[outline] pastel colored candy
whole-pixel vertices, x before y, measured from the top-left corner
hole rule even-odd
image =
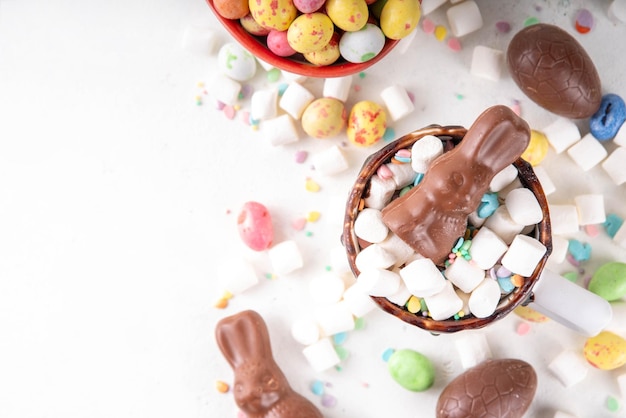
[[[619,215],[615,214],[607,214],[606,219],[603,225],[608,235],[612,238],[616,235],[617,231],[619,230],[623,223],[623,219]]]
[[[618,335],[608,331],[602,331],[597,335],[586,340],[583,351],[585,357],[588,362],[595,367],[604,370],[613,370],[626,364],[626,340]]]
[[[589,124],[590,128],[590,132],[597,140],[604,141],[614,138],[622,125],[626,120],[626,105],[621,97],[615,94],[608,94],[603,96],[598,110],[591,116]]]
[[[388,360],[388,369],[393,379],[406,389],[413,391],[423,391],[429,388],[433,385],[435,376],[434,366],[429,359],[420,353],[409,349],[395,350]]]
[[[238,230],[241,238],[247,246],[256,251],[263,251],[271,246],[273,239],[273,227],[270,214],[266,207],[260,203],[251,201],[245,203],[238,216],[237,220]]]
[[[589,283],[589,290],[594,293],[610,302],[611,301],[618,300],[626,295],[626,263],[618,262],[610,262],[603,265],[597,269]]]
[[[549,321],[549,318],[546,316],[527,306],[520,305],[512,311],[522,318],[531,322],[541,323]]]
[[[546,156],[549,148],[549,142],[547,138],[544,134],[540,132],[535,130],[531,130],[530,142],[527,148],[520,157],[530,163],[533,167],[539,165],[543,160]]]

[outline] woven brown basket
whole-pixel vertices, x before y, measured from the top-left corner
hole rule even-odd
[[[468,315],[458,319],[435,320],[420,313],[414,314],[382,297],[371,297],[382,309],[408,323],[435,333],[450,333],[464,330],[481,328],[504,317],[519,305],[532,300],[532,289],[539,278],[552,249],[552,242],[548,204],[542,188],[530,164],[519,158],[514,164],[519,172],[519,179],[523,186],[531,190],[536,197],[542,209],[544,219],[535,227],[534,236],[548,249],[531,276],[526,279],[523,284],[511,293],[502,298],[494,313],[485,319]],[[354,261],[361,248],[354,231],[354,222],[363,206],[362,200],[368,196],[370,179],[382,164],[389,163],[398,150],[409,148],[423,136],[432,135],[439,137],[446,145],[444,149],[449,150],[463,139],[467,129],[459,126],[444,126],[432,125],[412,132],[392,142],[367,158],[352,188],[347,202],[342,237],[342,241],[347,253],[349,264],[356,278],[360,273]]]

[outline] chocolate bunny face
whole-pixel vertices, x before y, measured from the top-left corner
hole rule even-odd
[[[382,210],[383,222],[397,235],[411,246],[415,251],[439,264],[443,262],[458,238],[464,235],[468,215],[476,210],[493,177],[500,171],[518,159],[528,145],[530,138],[530,130],[527,123],[516,115],[507,106],[494,106],[482,113],[467,132],[460,144],[434,161],[426,173],[422,182],[403,196],[395,200]]]
[[[322,418],[321,412],[305,398],[293,391],[284,375],[274,360],[272,353],[267,327],[261,316],[255,311],[248,310],[223,319],[216,326],[216,338],[218,345],[224,356],[234,371],[234,385],[233,389],[235,401],[241,410],[246,413],[249,418],[286,418],[296,416],[306,418]]]

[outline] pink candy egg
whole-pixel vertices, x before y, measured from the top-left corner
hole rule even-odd
[[[262,251],[267,249],[271,246],[273,239],[273,227],[270,213],[264,205],[257,202],[251,201],[245,203],[238,216],[237,221],[239,234],[244,243],[250,248],[256,251]]]
[[[303,13],[311,13],[316,11],[320,9],[324,4],[326,0],[293,0],[294,4],[299,11]]]
[[[287,31],[283,31],[271,30],[267,37],[267,45],[269,50],[276,55],[282,57],[287,57],[295,54],[296,52],[290,45],[288,41],[287,35]]]

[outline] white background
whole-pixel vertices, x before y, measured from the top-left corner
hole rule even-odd
[[[308,282],[327,273],[331,249],[339,245],[343,201],[365,156],[375,149],[357,149],[340,137],[326,141],[303,137],[297,144],[274,148],[241,121],[241,111],[233,121],[225,117],[197,83],[209,83],[217,73],[216,58],[182,48],[183,33],[192,25],[213,26],[221,44],[229,39],[202,0],[71,1],[0,0],[0,417],[236,417],[237,411],[231,394],[219,394],[214,387],[216,380],[232,381],[232,373],[213,341],[214,324],[220,318],[246,308],[258,309],[268,323],[278,361],[294,388],[320,406],[320,399],[307,388],[315,378],[330,384],[325,391],[337,399],[337,406],[321,409],[326,417],[434,416],[434,405],[445,384],[462,371],[452,335],[433,336],[376,310],[365,317],[365,329],[351,332],[344,346],[351,354],[338,369],[316,374],[307,364],[289,331],[293,319],[307,314],[313,305],[307,293]],[[503,50],[528,16],[564,27],[583,44],[599,69],[604,91],[626,96],[625,25],[612,24],[607,17],[608,0],[588,5],[597,21],[592,32],[582,36],[573,30],[574,14],[584,1],[479,2],[485,22],[483,29],[462,39],[463,51],[456,53],[420,29],[406,54],[395,51],[361,78],[356,76],[347,107],[361,99],[380,101],[378,91],[396,82],[415,95],[416,110],[411,116],[390,124],[398,136],[431,123],[469,125],[484,108],[497,103],[512,105],[516,99],[532,128],[540,129],[556,118],[524,98],[505,71],[498,83],[470,75],[472,47],[480,44]],[[586,417],[613,417],[626,414],[626,406],[614,414],[604,407],[607,396],[620,396],[615,379],[624,369],[608,372],[590,368],[587,379],[566,390],[546,366],[564,348],[581,354],[584,338],[553,322],[531,325],[530,333],[521,337],[514,331],[522,320],[514,314],[484,331],[494,356],[521,358],[533,364],[539,376],[539,387],[528,417],[551,417],[558,409]],[[245,250],[236,232],[236,212],[249,199],[264,203],[273,215],[277,242],[292,238],[300,246],[306,266],[290,275],[266,279],[271,270],[266,255]],[[584,174],[567,156],[550,154],[544,164],[558,188],[549,201],[572,204],[576,193],[605,192],[607,211],[626,217],[624,186],[615,187],[599,166]],[[437,372],[436,384],[424,393],[407,392],[390,379],[380,355],[385,349],[405,347],[421,351],[433,361]],[[332,144],[342,145],[351,165],[347,173],[325,178],[293,158],[298,150],[316,153]],[[257,269],[261,284],[234,298],[225,311],[214,308],[230,271],[244,258]],[[594,250],[587,272],[608,260],[626,260],[625,252],[603,236],[593,240]],[[290,223],[312,211],[320,211],[321,219],[296,232]],[[260,67],[253,88],[273,86]],[[319,193],[308,193],[303,186],[308,176],[322,186]],[[514,29],[506,35],[496,32],[496,21],[508,20]],[[323,80],[308,79],[304,84],[319,97]],[[442,9],[429,18],[448,27]],[[582,134],[589,132],[585,121],[578,122]],[[203,105],[197,106],[195,96],[202,95]],[[567,272],[571,265],[553,266]]]

